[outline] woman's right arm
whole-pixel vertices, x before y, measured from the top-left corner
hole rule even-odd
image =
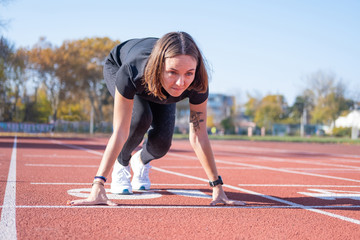
[[[98,170],[96,176],[102,176],[106,177],[109,173],[124,144],[128,138],[130,127],[133,104],[133,99],[128,99],[124,97],[115,89],[114,109],[113,118],[113,133],[109,140],[104,153]]]
[[[112,167],[128,137],[129,133],[132,113],[133,103],[133,99],[128,99],[124,97],[115,89],[114,107],[113,120],[113,133],[109,140],[105,150],[100,164],[97,172],[96,176],[102,176],[106,177],[109,173]],[[99,204],[118,205],[108,200],[105,189],[103,185],[104,181],[97,179],[93,185],[91,192],[88,198],[84,199],[69,201],[68,202],[69,205],[94,205]]]

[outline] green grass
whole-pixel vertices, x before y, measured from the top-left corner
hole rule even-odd
[[[250,137],[242,135],[209,135],[209,138],[213,140],[236,140],[259,141],[265,141],[288,142],[296,142],[319,143],[328,143],[351,144],[360,144],[360,139],[353,140],[349,138],[332,137],[328,136],[321,137],[313,136],[309,137],[289,136],[256,136]],[[188,139],[188,135],[184,134],[174,134],[174,139]]]

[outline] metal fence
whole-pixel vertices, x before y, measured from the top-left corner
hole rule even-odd
[[[0,122],[0,132],[11,132],[34,133],[43,133],[56,132],[89,133],[90,131],[90,122],[86,122],[78,121],[79,122],[64,121],[60,120],[55,123],[40,124],[42,123],[26,123],[4,122]],[[93,132],[102,133],[112,133],[112,123],[104,122],[100,122],[102,123],[95,124]]]

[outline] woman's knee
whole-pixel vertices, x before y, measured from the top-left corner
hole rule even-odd
[[[149,139],[148,138],[146,145],[147,143],[147,149],[151,155],[152,155],[157,159],[162,157],[166,155],[170,149],[172,141],[172,139],[165,140],[163,139],[152,139],[152,141]]]
[[[171,144],[170,143],[169,147],[167,147],[163,145],[162,145],[157,149],[154,151],[152,151],[152,155],[157,159],[162,157],[166,155],[168,152],[170,148]]]

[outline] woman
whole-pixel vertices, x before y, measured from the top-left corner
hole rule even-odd
[[[213,154],[208,137],[206,125],[208,89],[208,77],[203,58],[199,49],[190,35],[184,32],[171,32],[159,39],[153,38],[133,39],[116,46],[105,60],[104,77],[108,88],[114,98],[113,133],[109,140],[93,183],[91,193],[87,199],[68,201],[69,205],[91,205],[98,204],[117,205],[107,198],[104,186],[107,176],[114,164],[112,176],[111,192],[119,194],[132,194],[132,188],[146,190],[150,188],[150,180],[148,174],[150,167],[149,161],[163,157],[170,149],[174,127],[176,102],[189,97],[190,109],[190,127],[189,140],[207,175],[209,182],[213,189],[211,205],[221,204],[240,205],[246,205],[242,202],[228,199],[222,187],[222,181],[217,171]],[[141,142],[147,132],[148,136],[141,150],[136,153],[131,158],[131,154]],[[134,174],[132,182],[130,182],[130,161]]]

